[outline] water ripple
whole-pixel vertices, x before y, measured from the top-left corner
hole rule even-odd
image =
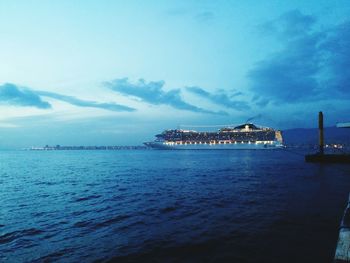
[[[100,195],[90,195],[90,196],[78,198],[75,199],[74,202],[80,202],[90,200],[92,199],[96,199],[102,196]]]
[[[45,231],[39,229],[33,228],[29,228],[31,229],[27,229],[15,231],[1,235],[0,238],[0,244],[3,244],[11,242],[15,240],[23,237],[34,236],[39,235],[45,232]]]
[[[331,262],[338,228],[350,185],[349,173],[334,172],[331,167],[309,165],[296,159],[290,159],[280,151],[221,151],[66,151],[38,152],[7,151],[0,153],[1,175],[0,262],[92,262],[96,261],[133,262],[283,262],[297,258],[299,262],[308,262],[307,254],[316,262]]]

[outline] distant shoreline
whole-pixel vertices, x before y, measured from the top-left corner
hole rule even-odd
[[[59,146],[61,145],[51,146],[47,145],[42,147],[33,147],[23,148],[20,150],[29,151],[51,151],[74,150],[111,150],[147,150],[152,149],[144,145],[124,146]],[[286,148],[293,149],[314,150],[318,150],[318,144],[298,144],[293,143],[289,144],[285,144]],[[346,144],[325,144],[325,150],[330,151],[350,151],[350,145]]]
[[[53,146],[47,146],[49,145],[42,147],[35,147],[25,148],[22,150],[35,151],[47,151],[66,150],[142,150],[149,149],[145,146],[59,146],[61,145]]]

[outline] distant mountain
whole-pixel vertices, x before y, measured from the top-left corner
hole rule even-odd
[[[284,142],[286,145],[295,144],[318,144],[319,133],[318,128],[311,128],[307,129],[303,128],[298,128],[294,129],[290,129],[282,131]],[[328,144],[338,143],[345,144],[350,144],[350,129],[346,128],[327,127],[324,129],[324,133],[325,143]]]

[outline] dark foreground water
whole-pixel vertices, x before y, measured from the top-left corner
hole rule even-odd
[[[304,163],[302,156],[283,151],[139,151],[56,151],[44,152],[0,151],[0,262],[83,262],[102,261],[129,262],[331,262],[336,244],[339,224],[350,191],[350,167],[345,165],[321,165]]]

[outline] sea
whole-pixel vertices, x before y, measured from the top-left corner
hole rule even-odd
[[[304,162],[304,152],[281,150],[190,150],[178,151],[154,150],[0,151],[0,262],[248,262],[332,262],[337,241],[340,222],[347,203],[350,186],[350,166],[337,164],[312,164]]]

